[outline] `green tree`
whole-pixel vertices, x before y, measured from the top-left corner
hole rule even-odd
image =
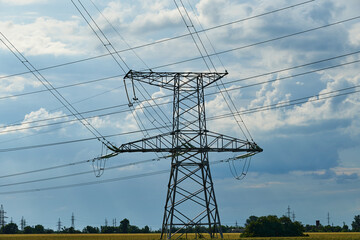
[[[101,233],[119,233],[119,229],[118,227],[108,226],[101,226]]]
[[[354,217],[354,221],[352,223],[352,231],[356,232],[360,232],[360,215],[358,215]]]
[[[281,217],[280,219],[276,216],[271,215],[267,216],[260,217],[255,221],[251,221],[245,228],[244,232],[240,237],[275,237],[296,236],[303,236],[304,228],[301,223],[297,222],[293,222],[287,217]]]
[[[149,226],[146,225],[142,230],[142,233],[150,233],[150,229]]]
[[[139,233],[142,231],[139,229],[140,228],[134,225],[129,225],[129,229],[128,232],[131,233]]]
[[[120,233],[127,233],[129,232],[129,228],[130,224],[129,220],[125,218],[126,219],[123,219],[120,223],[120,228],[119,226],[120,230]]]
[[[6,225],[1,229],[3,234],[15,234],[19,232],[19,230],[17,224],[13,223],[10,223]]]
[[[45,234],[53,234],[55,231],[52,229],[45,229]]]
[[[23,233],[26,234],[33,234],[34,233],[34,229],[30,226],[25,226],[24,229]]]
[[[249,217],[246,221],[245,226],[246,226],[253,222],[256,222],[258,218],[257,216],[253,216],[253,215]]]
[[[43,226],[39,224],[35,226],[34,229],[33,233],[38,234],[44,234],[45,232],[44,226]]]
[[[82,232],[85,233],[99,233],[100,231],[98,227],[86,226],[83,230]]]
[[[72,227],[69,228],[63,227],[61,233],[69,233],[67,234],[81,233],[81,231],[77,230]]]

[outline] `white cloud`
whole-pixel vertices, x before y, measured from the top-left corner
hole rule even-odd
[[[107,127],[111,125],[112,123],[109,117],[101,117],[103,118],[97,117],[93,117],[95,118],[91,118],[87,120],[92,126],[98,129]]]
[[[1,130],[0,131],[0,135],[12,134],[17,133],[25,133],[34,132],[32,131],[38,132],[46,128],[47,128],[46,124],[53,123],[59,121],[58,117],[65,116],[65,114],[60,111],[52,113],[49,113],[46,109],[42,108],[38,109],[40,110],[30,112],[24,116],[24,120],[19,124],[15,124],[8,126],[4,125],[0,125]],[[45,119],[51,119],[46,121],[41,121]],[[64,118],[60,119],[64,121]]]
[[[84,31],[79,25],[79,21],[75,19],[64,21],[46,17],[39,17],[33,23],[18,24],[8,21],[4,22],[0,22],[0,27],[5,36],[9,39],[11,43],[15,45],[19,50],[27,55],[37,55],[52,54],[56,56],[63,55],[72,55],[84,53],[84,47],[83,49],[84,42],[87,38],[87,31]],[[4,50],[6,46],[0,45]]]
[[[355,46],[355,47],[360,45],[360,23],[357,23],[356,25],[355,23],[349,31],[349,40],[351,44]]]
[[[15,77],[5,78],[0,79],[0,96],[9,96],[9,95],[21,92],[27,87],[25,86],[36,87],[34,88],[42,86],[41,85],[40,81],[33,80],[19,76],[13,76]]]
[[[164,11],[153,13],[149,12],[149,13],[141,15],[136,16],[136,17],[133,22],[132,21],[131,27],[138,32],[142,32],[145,33],[148,31],[161,30],[159,29],[169,28],[172,26],[177,26],[181,23],[180,20],[181,20],[178,15],[178,11],[176,10],[162,10]]]

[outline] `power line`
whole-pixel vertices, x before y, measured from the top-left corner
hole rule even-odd
[[[216,68],[210,56],[208,51],[205,46],[194,24],[193,23],[191,18],[182,1],[182,0],[179,1],[185,14],[183,14],[176,0],[174,2],[187,28],[195,45],[209,72],[211,72],[210,65],[216,72]],[[237,115],[233,114],[234,119],[236,123],[246,139],[248,139],[240,123],[241,122],[244,126],[251,139],[252,139],[251,135],[246,126],[240,115],[236,106],[233,101],[224,85],[224,84],[221,78],[220,82],[224,88],[224,91],[221,91],[220,85],[215,81],[215,85],[218,89],[227,106],[229,110],[233,113],[232,106],[235,110],[236,114]],[[231,105],[230,105],[223,92],[225,92],[230,101]],[[214,54],[220,59],[218,55],[214,48]],[[211,41],[208,39],[211,45],[212,45]],[[239,117],[240,121],[236,118]],[[186,22],[189,21],[189,24]],[[200,27],[201,25],[199,21]]]
[[[66,144],[82,142],[86,141],[97,140],[97,137],[92,137],[90,138],[86,138],[74,140],[65,141],[52,143],[42,144],[27,146],[10,148],[4,149],[0,149],[0,152],[10,152],[15,151],[32,149],[39,148],[54,146],[58,145],[62,145]],[[132,134],[139,133],[143,132],[141,130],[138,130],[134,131],[130,131],[128,132],[115,134],[107,135],[103,136],[106,138],[109,138],[117,136],[127,135]],[[149,131],[154,131],[159,129],[157,128],[150,128],[146,130]]]
[[[299,68],[316,64],[328,61],[333,60],[360,53],[360,51],[356,51],[354,52],[348,53],[341,55],[316,61],[295,66],[286,68],[284,69],[273,71],[261,74],[240,79],[234,80],[224,83],[226,85],[233,83],[238,82],[249,80],[254,78],[261,77],[274,74]],[[32,123],[50,120],[54,120],[60,118],[68,117],[73,115],[67,115],[65,116],[55,117],[42,120],[22,122],[21,124],[9,124],[5,126],[0,126],[0,129],[6,127],[20,125],[24,123]],[[86,82],[75,84],[62,86],[57,88],[58,89],[74,86],[103,80],[124,76],[122,75],[116,75],[118,76],[114,76],[103,78],[97,79]],[[8,98],[21,96],[26,95],[43,92],[45,92],[48,90],[40,90],[38,91],[25,93],[16,95],[0,97],[0,99],[4,98]],[[83,112],[81,112],[81,114],[92,113],[90,112],[100,111],[112,108],[115,108],[123,106],[127,106],[129,104],[122,104],[120,105],[116,105],[111,107],[94,110]],[[169,97],[171,97],[171,95],[166,95],[164,96],[155,98],[151,98],[151,100],[155,100],[164,98]],[[149,101],[150,100],[146,99],[138,103],[141,103],[145,101]],[[216,87],[214,86],[209,86],[209,88]],[[77,103],[78,102],[74,102],[73,104]],[[293,76],[288,76],[291,77]],[[246,87],[248,86],[243,86]]]
[[[360,18],[360,16],[356,16],[356,17],[351,18],[336,22],[313,28],[307,30],[301,31],[294,33],[266,40],[255,43],[254,43],[240,47],[235,48],[227,50],[217,52],[216,54],[209,54],[210,57],[216,55],[223,54],[247,48],[252,47],[263,44],[291,37],[314,31],[328,27],[355,20]],[[202,57],[193,57],[195,58],[191,58],[184,60],[172,63],[161,65],[157,67],[153,67],[150,69],[157,69],[166,67],[176,65],[183,63],[189,62],[202,59]]]
[[[110,149],[113,148],[112,144],[104,138],[99,131],[86,120],[68,100],[56,89],[53,86],[31,63],[9,40],[5,35],[0,32],[1,37],[2,35],[1,41],[8,49],[33,75],[60,103],[76,118],[77,118],[82,125],[87,129],[101,142]]]
[[[315,102],[333,98],[352,94],[360,92],[360,90],[356,90],[351,92],[343,93],[335,95],[319,98],[319,96],[330,94],[336,92],[334,91],[328,93],[320,94],[319,94],[304,98],[297,99],[295,100],[285,101],[282,103],[276,103],[264,106],[257,107],[255,108],[242,111],[241,114],[248,114],[266,111],[276,109],[293,106],[309,102]],[[216,116],[209,117],[208,120],[214,120],[232,117],[231,114],[227,113],[229,114],[224,114]],[[359,84],[356,88],[360,86]],[[353,88],[352,86],[351,88],[347,88],[349,89]]]
[[[348,56],[359,53],[360,51],[349,53],[317,61],[283,69],[253,76],[231,81],[225,84],[229,84],[239,82],[247,80],[254,78],[265,76],[289,70],[307,66],[324,62]],[[353,61],[336,65],[314,70],[301,73],[280,78],[252,84],[238,87],[227,90],[231,91],[240,89],[259,85],[268,83],[287,79],[300,76],[307,74],[330,69],[333,68],[347,65],[359,62],[359,60]],[[37,123],[40,122],[54,120],[69,117],[73,115],[64,115],[66,116],[61,116],[33,121],[24,121],[20,123],[16,124],[12,124],[1,126],[0,128],[6,128],[16,126],[20,126],[23,124]],[[61,124],[66,123],[77,121],[78,120],[69,120],[65,121],[47,124],[28,127],[21,128],[2,131],[0,133],[5,133],[28,129]],[[81,114],[85,114],[93,112],[106,110],[123,106],[127,106],[127,104],[120,104],[122,105],[117,105],[109,107],[88,111],[79,113]],[[97,117],[109,116],[109,115],[122,113],[130,111],[128,110],[119,111],[90,117],[86,119]],[[166,95],[164,96],[150,99],[151,101],[168,97],[171,97],[171,95]],[[138,103],[141,104],[144,102],[149,102],[149,99],[146,99]],[[206,94],[206,96],[212,95],[218,93],[216,92],[214,93]],[[165,103],[157,104],[158,105],[162,105]],[[142,107],[147,109],[147,106]]]
[[[57,186],[40,188],[12,191],[4,192],[0,192],[0,195],[7,195],[12,194],[27,193],[43,191],[54,190],[70,188],[74,187],[87,186],[91,185],[107,183],[127,180],[139,178],[151,176],[163,174],[169,172],[169,170],[162,170],[158,171],[155,171],[146,173],[138,174],[122,177],[113,178],[109,179],[86,182],[74,184],[70,184]],[[235,158],[231,158],[219,160],[215,161],[211,163],[212,165],[226,162],[230,161],[235,160],[236,156]]]
[[[360,49],[359,51],[356,51],[328,58],[315,61],[295,66],[282,69],[269,72],[256,75],[236,80],[233,80],[225,83],[225,85],[237,82],[240,82],[249,80],[255,78],[266,76],[274,74],[291,70],[317,64],[333,60],[349,56],[354,55],[360,53]],[[209,88],[213,87],[215,86],[209,86]],[[356,61],[354,62],[349,62],[351,63],[355,63]],[[339,65],[334,66],[335,67]]]
[[[256,86],[273,82],[279,81],[304,75],[320,71],[322,71],[352,64],[360,62],[359,60],[349,62],[322,68],[304,72],[280,78],[275,79],[237,87],[228,90],[226,91],[231,91],[238,90],[244,88]],[[340,57],[338,56],[323,60],[317,61],[293,67],[271,72],[249,77],[243,79],[235,80],[231,81],[231,83],[238,82],[272,74],[277,73],[284,71],[310,65],[313,64],[335,59]],[[41,125],[31,126],[20,128],[1,131],[0,133],[5,133],[23,130],[29,129],[49,126],[67,123],[78,121],[75,119],[64,121],[58,122],[45,124]],[[5,128],[17,126],[21,126],[23,124],[37,123],[40,122],[54,120],[68,117],[73,115],[67,115],[51,118],[45,119],[41,119],[34,121],[20,122],[22,123],[2,126],[0,128]],[[127,109],[125,110],[119,111],[92,116],[85,118],[88,119],[107,116],[127,112],[131,111]],[[79,113],[83,115],[83,114],[115,108],[128,105],[126,104],[119,105],[88,111]],[[209,93],[204,95],[207,96],[214,95],[220,92],[221,94],[221,89],[219,92]],[[169,97],[172,95],[167,95],[158,98],[154,98],[150,99],[150,101],[161,98]],[[345,54],[340,56],[342,57],[351,55],[360,52],[360,50],[351,54]],[[149,98],[138,103],[149,102]],[[168,104],[170,103],[163,103],[157,104],[158,106]],[[153,106],[144,106],[141,108],[148,108]]]
[[[21,193],[27,193],[43,191],[52,190],[56,190],[60,189],[76,187],[92,185],[97,184],[107,183],[119,181],[134,179],[144,177],[152,176],[167,173],[170,171],[168,170],[163,170],[159,171],[156,171],[147,173],[139,174],[123,177],[114,178],[103,180],[88,182],[73,184],[64,185],[52,187],[39,188],[33,189],[24,190],[12,191],[4,192],[0,192],[0,195],[16,194]]]
[[[50,126],[58,124],[62,124],[76,121],[78,120],[67,120],[69,121],[65,121],[54,123],[46,124],[34,126],[21,128],[18,129],[8,130],[0,132],[1,133],[6,133],[16,131],[29,129],[33,128]],[[102,117],[120,113],[129,112],[129,110],[122,110],[124,111],[120,111],[108,113],[105,114],[88,117],[87,119]],[[360,86],[360,85],[355,85],[357,86],[354,86],[342,89],[336,90],[336,92],[352,89],[354,89]],[[296,101],[310,98],[308,97],[304,97],[298,99],[292,100],[289,102]],[[239,87],[228,90],[237,90],[248,86],[242,86],[244,87]],[[314,96],[319,96],[328,94],[330,93],[324,93],[320,94]],[[251,109],[249,110],[242,111],[238,113],[253,111]],[[207,95],[213,95],[218,93],[216,92],[215,93],[211,93]],[[168,104],[170,103],[162,103],[158,105],[163,105]],[[165,125],[164,128],[168,127],[170,125]],[[146,108],[149,106],[145,106],[141,108]],[[229,115],[233,116],[235,114],[233,113]],[[280,104],[278,103],[274,104],[276,105]],[[267,107],[271,106],[272,105],[268,105]],[[335,92],[333,91],[334,92],[329,92],[331,93]],[[253,84],[256,85],[258,84]]]
[[[89,13],[80,0],[78,0],[79,4],[84,11],[83,13],[82,11],[78,5],[72,0],[71,1],[80,14],[97,37],[100,41],[117,64],[122,70],[125,74],[127,72],[120,62],[122,62],[127,69],[130,69],[124,60],[120,55],[115,49],[109,40],[101,29]],[[95,27],[91,24],[92,22],[95,26]],[[87,14],[88,18],[84,15]],[[98,29],[99,33],[95,30]]]
[[[81,0],[78,0],[80,7],[72,0],[71,1],[83,18],[87,23],[94,33],[98,38],[106,49],[111,55],[113,59],[122,70],[125,74],[126,72],[121,63],[122,62],[129,71],[130,69],[129,67],[124,60],[116,50],[115,48],[108,38],[96,22],[89,12],[82,3]],[[129,106],[132,111],[132,113],[137,124],[140,129],[145,137],[147,137],[148,133],[143,123],[141,118],[136,114],[135,109],[129,97],[128,90],[126,86],[125,79],[124,80],[124,84],[125,90],[129,104]],[[133,100],[136,102],[137,98],[135,94],[134,84],[132,81],[132,86],[134,95]],[[134,52],[136,51],[132,50],[135,55],[141,60],[143,60]],[[151,97],[146,88],[144,88],[145,92]],[[120,36],[127,45],[131,48],[124,39]],[[153,108],[152,104],[148,102],[151,108]],[[145,113],[145,117],[149,120],[148,116]],[[114,27],[113,29],[120,35]],[[115,149],[115,147],[112,147],[111,150]],[[97,8],[94,3],[92,4]],[[138,84],[142,85],[141,83]],[[152,121],[149,122],[153,123]],[[166,127],[166,122],[165,125]]]
[[[360,18],[360,16],[356,17],[341,21],[330,24],[315,28],[284,36],[252,44],[243,46],[241,47],[219,52],[216,54],[221,54],[246,48],[277,40],[311,31],[317,30],[321,28],[332,26],[336,24],[338,24]],[[60,87],[53,89],[59,89],[64,88],[81,85],[90,83],[109,79],[123,76],[125,75],[118,75],[114,76],[88,81],[81,83],[73,84]],[[35,91],[26,93],[0,97],[0,100],[3,99],[21,96],[33,94],[48,91],[46,90],[38,90],[40,91]],[[156,69],[178,64],[186,62],[201,59],[199,58],[193,58],[191,59],[185,60],[180,62],[172,63],[165,65],[150,68],[152,69]],[[37,71],[41,71],[61,66],[68,65],[66,64],[67,63],[63,64],[37,69]],[[24,72],[22,73],[9,75],[0,77],[0,79],[26,74],[31,72]],[[67,64],[70,64],[77,63],[82,60],[72,62]],[[108,56],[110,54],[107,54],[99,56],[100,57]],[[91,58],[88,58],[83,61],[91,60]],[[229,83],[225,83],[225,84],[229,84],[230,82]],[[212,87],[214,86],[209,86]]]
[[[66,164],[59,165],[45,168],[28,171],[15,173],[11,174],[7,174],[7,175],[0,176],[0,180],[2,178],[6,178],[11,177],[23,175],[40,172],[57,169],[66,167],[78,165],[87,163],[92,161],[94,159],[92,158],[93,159],[84,160],[70,163]]]
[[[114,76],[103,78],[88,81],[81,83],[73,84],[60,87],[53,89],[59,89],[64,88],[81,85],[94,82],[105,80],[118,77],[122,77],[124,75],[118,75]],[[257,45],[271,41],[273,41],[294,35],[294,34],[290,34],[292,35],[287,35],[282,37],[269,40],[248,45],[233,49],[228,50],[225,52],[233,51]],[[353,52],[355,53],[351,53],[324,60],[320,60],[320,61],[306,64],[282,70],[283,71],[284,71],[313,64],[322,62],[322,61],[326,61],[357,53],[359,52]],[[319,29],[328,26],[330,26],[359,18],[360,16],[358,17],[352,18],[342,21],[326,25],[316,28],[296,33],[295,34],[296,35],[302,33]],[[21,96],[33,94],[48,91],[46,90],[40,90],[38,91],[30,92],[26,93],[0,97],[0,99],[4,99],[9,98]],[[21,74],[16,74],[0,77],[0,79],[18,75],[25,74],[25,73],[19,73]],[[268,75],[276,72],[270,72],[272,73],[267,73],[259,75],[258,76],[258,77]],[[49,67],[47,68],[38,69],[36,70],[41,71],[47,69],[52,68],[53,67]],[[197,59],[189,59],[191,60],[186,60],[179,63],[195,60]],[[156,66],[158,67],[153,67],[152,69],[164,67],[165,66]],[[229,82],[224,84],[229,84],[239,80],[237,80]],[[255,76],[243,79],[242,80],[248,80],[246,79],[254,78]],[[169,65],[174,65],[178,63],[172,63]],[[26,73],[30,73],[31,72],[26,72]],[[215,86],[211,86],[209,87],[213,87]],[[223,52],[220,53],[224,53],[224,50]],[[57,66],[52,66],[55,67]]]
[[[57,176],[49,177],[39,179],[24,181],[12,183],[1,184],[0,187],[6,187],[20,185],[32,183],[48,181],[53,180],[61,179],[65,178],[72,177],[93,173],[93,170],[88,170],[90,171],[86,171]],[[108,167],[105,169],[108,170],[118,169],[125,168],[130,166],[134,166],[138,165],[152,162],[156,161],[160,161],[161,159],[165,159],[168,157],[156,157],[158,158],[154,158],[135,162]],[[47,170],[52,169],[59,168],[57,167],[51,167],[53,168],[48,168]],[[4,178],[4,176],[1,176],[0,178]],[[46,170],[41,170],[41,171],[45,171]]]
[[[199,31],[199,33],[208,31],[223,27],[237,23],[252,19],[270,14],[281,11],[296,7],[305,4],[315,1],[316,0],[311,0],[313,1],[307,1],[297,4],[271,11],[261,14],[246,18],[241,19],[223,24],[212,27]],[[104,57],[112,55],[109,53],[106,54],[104,54],[79,60],[74,61],[46,67],[42,68],[39,68],[38,71],[42,71],[54,68],[61,67],[78,63],[95,59]],[[185,37],[190,36],[189,32],[188,34],[185,34],[170,38],[163,39],[150,43],[141,45],[127,49],[117,51],[117,53],[123,53],[121,52],[131,51],[136,49],[145,47],[165,42]],[[27,72],[18,73],[6,76],[0,76],[0,79],[5,78],[17,76],[27,74],[32,72],[29,72],[31,71]],[[161,68],[162,68],[162,66],[157,66],[159,67],[153,67],[150,69]],[[174,65],[178,63],[176,63],[171,64]],[[188,60],[191,61],[193,60]]]
[[[308,98],[320,96],[330,93],[325,93],[314,95],[304,98],[288,101],[292,103],[279,106],[279,103],[259,107],[242,111],[240,111],[240,114],[247,114],[264,111],[296,105],[301,104],[307,102],[313,102],[336,97],[343,96],[360,92],[360,91],[355,91],[347,93],[339,94],[334,96],[330,96],[319,99],[310,99]],[[97,138],[87,138],[67,141],[44,144],[27,146],[22,147],[12,148],[0,149],[0,152],[8,152],[24,150],[38,148],[47,147],[66,144],[81,142],[86,141],[94,140]],[[137,131],[115,134],[104,136],[108,138],[117,136],[138,133],[142,131],[137,129]],[[221,114],[223,115],[208,117],[209,121],[228,117],[232,117],[232,114]],[[158,130],[158,128],[150,128],[146,130],[148,131]],[[358,86],[347,88],[345,89],[351,89],[355,88],[360,87],[358,84]],[[308,99],[301,102],[295,102],[301,99]],[[165,126],[161,128],[169,127]],[[337,91],[342,91],[341,89]]]
[[[119,74],[121,75],[117,75],[101,78],[96,79],[82,82],[66,85],[58,87],[53,87],[58,90],[71,87],[79,86],[96,82],[103,81],[115,78],[123,77],[125,75],[123,74]],[[5,99],[13,98],[17,97],[30,95],[39,93],[48,92],[47,88],[42,90],[40,90],[22,93],[5,96],[0,96],[0,100]],[[4,77],[0,77],[0,79],[2,78]],[[39,68],[38,71],[40,71]],[[5,79],[7,77],[6,75]],[[28,71],[27,73],[29,73]]]
[[[139,56],[136,52],[128,43],[120,33],[106,17],[97,6],[94,2],[95,1],[90,0],[90,1],[92,4],[103,18],[104,18],[111,27],[117,34],[121,39],[127,46],[129,50],[133,52],[136,57],[142,62],[142,64],[149,69],[150,69],[143,59]]]

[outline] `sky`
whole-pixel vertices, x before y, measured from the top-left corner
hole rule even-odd
[[[87,121],[107,140],[118,146],[124,143],[161,133],[164,125],[171,125],[172,111],[171,91],[135,83],[137,101],[133,108],[129,108],[123,77],[130,69],[176,72],[194,71],[209,72],[173,1],[127,1],[85,0],[81,1],[106,37],[111,44],[104,46],[84,20],[71,1],[29,0],[0,0],[0,31],[30,62],[24,64],[0,41],[0,202],[11,219],[19,225],[23,216],[29,225],[43,224],[46,228],[56,229],[58,218],[64,226],[70,227],[72,212],[75,217],[75,227],[80,230],[87,225],[99,226],[126,218],[133,224],[141,227],[148,225],[154,230],[161,228],[169,173],[155,174],[170,169],[170,160],[151,153],[124,153],[106,161],[105,171],[97,178],[93,171],[92,159],[106,153],[102,145],[86,127],[73,117],[69,111],[26,67],[30,64],[40,72],[34,75],[49,82],[66,101],[85,117],[92,117]],[[253,139],[264,151],[252,157],[248,172],[243,180],[237,180],[235,170],[241,174],[245,160],[215,164],[216,161],[235,157],[236,153],[210,154],[211,168],[222,225],[243,225],[249,216],[285,215],[289,206],[296,219],[304,224],[314,224],[317,219],[325,226],[330,215],[330,225],[350,225],[355,215],[360,214],[360,194],[358,190],[360,171],[359,159],[360,153],[359,95],[360,5],[358,0],[337,1],[333,0],[298,1],[224,0],[188,0],[183,3],[212,61],[211,71],[228,72],[221,87],[228,102],[232,101],[241,114],[243,134],[233,117],[215,117],[230,113],[229,107],[217,88],[210,87],[205,90],[207,125],[209,130],[245,139]],[[106,47],[119,51],[118,65],[109,54]],[[90,182],[97,184],[68,187],[63,186]],[[127,82],[129,97],[133,97],[131,84]],[[154,172],[148,177],[140,175]],[[100,181],[115,179],[106,183]]]

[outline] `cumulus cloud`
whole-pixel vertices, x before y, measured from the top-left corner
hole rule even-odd
[[[59,55],[74,55],[83,53],[83,48],[81,47],[87,35],[87,31],[82,29],[79,25],[79,20],[75,19],[71,20],[63,21],[47,17],[39,17],[33,22],[22,24],[18,24],[10,21],[0,22],[0,27],[5,36],[22,52],[29,56],[51,54],[58,56]],[[6,47],[0,44],[0,47],[4,49]]]
[[[88,121],[92,126],[98,129],[108,127],[111,123],[111,121],[109,117],[104,117],[102,118],[98,117],[93,117],[95,118],[90,118]]]
[[[24,116],[24,120],[21,123],[17,124],[8,125],[2,124],[0,126],[1,130],[0,131],[0,135],[12,134],[23,133],[38,132],[49,127],[45,125],[49,124],[54,123],[59,121],[59,117],[65,116],[64,112],[58,111],[59,112],[49,113],[46,109],[42,108],[38,109],[40,110],[30,112]],[[49,119],[51,120],[42,121],[45,119]]]
[[[15,77],[5,78],[0,78],[0,96],[9,96],[9,95],[21,92],[28,86],[37,88],[38,87],[42,84],[38,81],[26,78],[19,76],[13,76]]]

